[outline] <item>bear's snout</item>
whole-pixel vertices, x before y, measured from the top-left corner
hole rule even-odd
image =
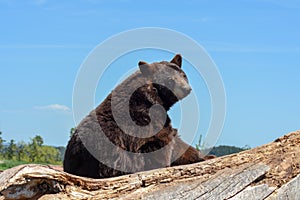
[[[173,93],[174,91],[175,96],[180,100],[187,96],[191,91],[192,90],[190,86],[188,85],[184,86],[186,87],[175,87]]]

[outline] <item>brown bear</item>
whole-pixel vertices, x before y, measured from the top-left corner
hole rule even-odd
[[[178,53],[170,62],[164,61],[149,64],[142,61],[139,62],[139,69],[120,84],[111,92],[101,104],[86,117],[82,121],[77,127],[67,146],[64,159],[64,171],[73,174],[93,178],[101,178],[117,176],[130,173],[163,167],[187,164],[204,161],[204,156],[197,150],[180,139],[177,129],[173,128],[167,112],[174,104],[185,97],[191,92],[191,88],[188,82],[187,76],[181,68],[182,62],[182,57]]]

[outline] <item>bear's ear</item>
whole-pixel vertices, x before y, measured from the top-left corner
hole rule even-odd
[[[182,62],[182,56],[180,54],[176,54],[172,60],[171,59],[171,63],[173,63],[177,65],[181,68]]]
[[[151,77],[153,73],[151,65],[146,62],[142,61],[139,61],[138,65],[139,65],[140,70],[143,75],[143,76],[147,77]]]

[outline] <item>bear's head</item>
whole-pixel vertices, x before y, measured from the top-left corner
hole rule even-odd
[[[164,108],[167,110],[174,104],[179,100],[183,99],[185,97],[191,92],[191,88],[188,81],[187,77],[183,70],[181,69],[182,59],[181,55],[177,54],[170,62],[164,61],[160,62],[156,62],[149,64],[143,61],[139,61],[139,67],[142,74],[149,82],[151,82],[158,95],[162,99]]]

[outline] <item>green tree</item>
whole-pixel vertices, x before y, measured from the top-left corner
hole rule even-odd
[[[29,159],[30,162],[36,162],[40,160],[41,160],[42,153],[41,150],[42,152],[43,139],[41,136],[37,135],[35,137],[30,140],[32,141],[28,144],[28,148],[27,152]]]
[[[57,147],[54,147],[59,151],[59,155],[57,156],[59,156],[57,160],[58,160],[62,161],[64,158],[64,156],[66,148],[67,147],[61,146]]]
[[[22,142],[18,142],[16,148],[16,157],[18,161],[24,161],[26,160],[25,155],[26,155],[25,153],[27,145],[24,141],[20,141]]]
[[[73,136],[76,131],[76,127],[75,129],[74,127],[70,129],[70,138]]]
[[[56,164],[62,160],[60,158],[60,154],[59,150],[53,147],[49,146],[43,146],[41,150],[42,155],[41,160],[39,160],[40,162],[47,163]]]
[[[0,130],[0,156],[1,158],[3,154],[4,156],[4,145],[5,139],[4,141],[2,137],[2,133]]]
[[[44,142],[42,137],[38,135],[36,135],[33,139],[33,140],[40,148],[42,146]]]
[[[7,159],[12,160],[14,158],[16,151],[17,147],[14,140],[12,139],[9,144],[6,151]]]
[[[209,152],[212,154],[217,156],[218,157],[231,154],[238,153],[247,149],[238,147],[233,146],[221,145],[216,147],[215,147]]]
[[[196,149],[199,151],[202,149],[204,145],[202,141],[202,134],[200,134],[198,142],[196,145]]]

